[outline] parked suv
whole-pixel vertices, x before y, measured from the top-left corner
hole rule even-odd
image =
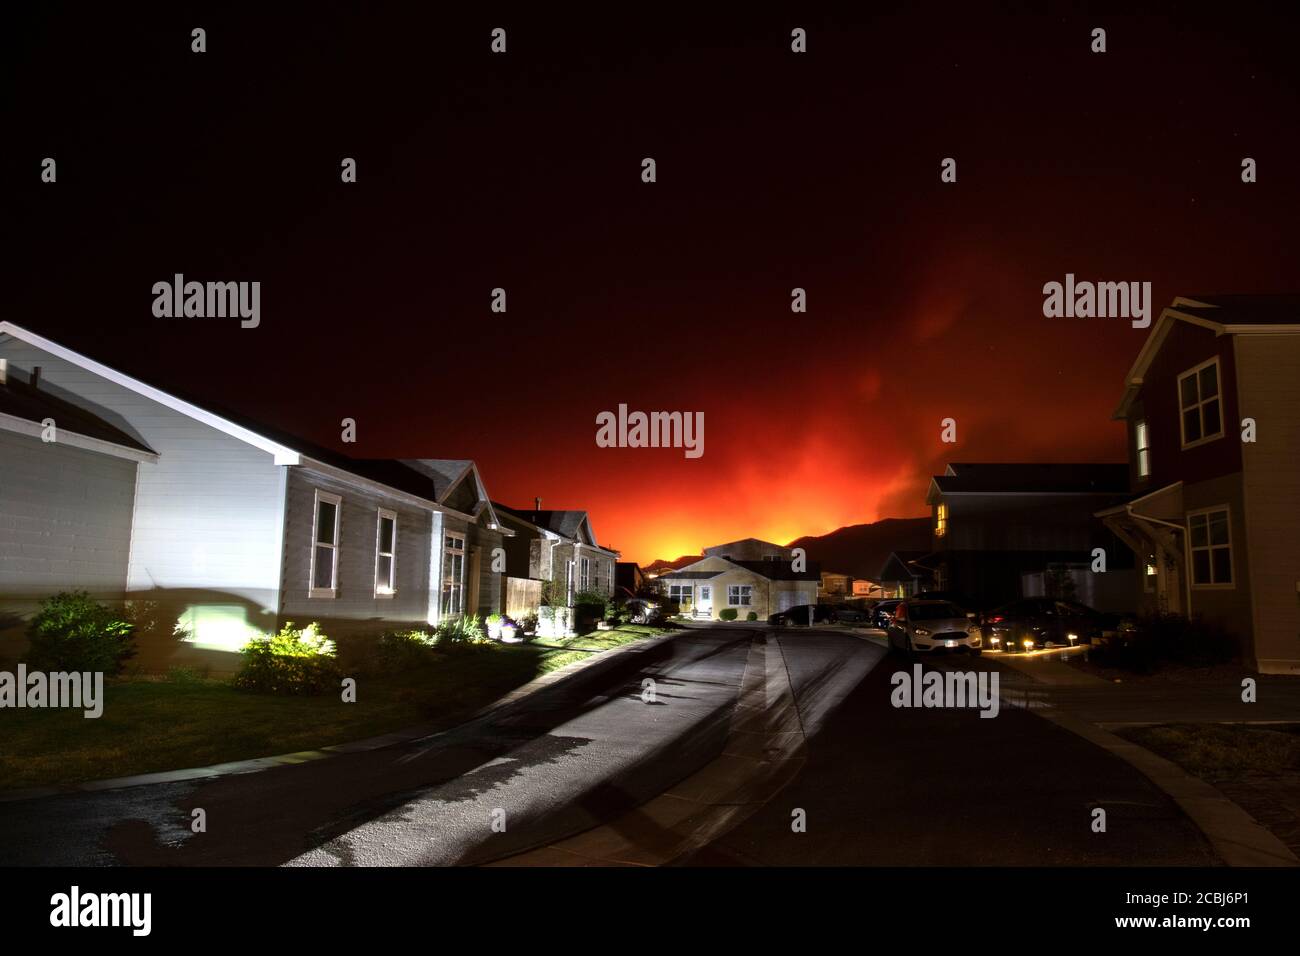
[[[983,640],[980,626],[961,608],[949,601],[917,599],[908,599],[896,607],[887,632],[889,644],[907,653],[940,651],[963,652],[976,656],[982,653]]]

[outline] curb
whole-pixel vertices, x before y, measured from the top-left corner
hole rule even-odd
[[[659,635],[648,636],[608,650],[594,653],[534,679],[480,709],[452,727],[432,731],[429,725],[412,726],[380,735],[316,749],[228,762],[212,765],[88,781],[67,786],[30,788],[0,793],[0,804],[63,795],[95,792],[156,784],[181,782],[250,773],[340,756],[346,754],[376,750],[393,745],[431,739],[478,720],[497,710],[547,688],[598,662],[604,662],[630,652],[643,651],[688,632],[682,628]]]
[[[1185,771],[1174,763],[1081,718],[1059,711],[1052,713],[1036,708],[1035,713],[1056,725],[1070,731],[1129,763],[1176,803],[1208,839],[1217,855],[1230,867],[1300,867],[1300,859],[1270,831],[1255,821],[1248,813],[1211,785]]]

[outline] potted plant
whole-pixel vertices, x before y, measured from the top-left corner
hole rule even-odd
[[[516,621],[507,616],[502,618],[499,627],[500,640],[506,643],[516,643],[520,642],[524,639],[521,633],[521,629]]]
[[[493,640],[502,640],[503,622],[507,619],[498,613],[492,613],[486,619],[486,623],[489,637]]]

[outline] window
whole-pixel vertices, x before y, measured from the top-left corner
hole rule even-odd
[[[1134,431],[1136,452],[1137,473],[1139,478],[1147,478],[1150,474],[1150,454],[1147,422],[1139,420],[1135,425]]]
[[[442,612],[444,616],[452,617],[464,613],[465,537],[455,534],[445,534],[444,539],[444,549],[442,595]]]
[[[946,503],[939,503],[936,510],[935,527],[935,537],[941,537],[946,534],[947,514],[947,508]]]
[[[1226,507],[1189,514],[1187,518],[1192,584],[1197,587],[1233,587],[1233,582],[1230,525],[1230,513]]]
[[[574,562],[571,560],[566,563],[566,605],[573,606],[575,602],[574,583],[575,583]]]
[[[1155,554],[1148,554],[1144,563],[1144,591],[1148,593],[1153,593],[1156,589],[1156,584],[1158,572],[1157,560]]]
[[[309,598],[334,598],[336,594],[341,499],[337,496],[316,490],[312,539],[313,543],[309,571]]]
[[[590,590],[591,584],[591,560],[584,556],[581,560],[580,583],[579,590],[585,592]]]
[[[1181,413],[1182,445],[1185,448],[1223,436],[1223,429],[1220,394],[1219,361],[1217,357],[1179,376],[1178,381],[1179,404]]]
[[[753,587],[749,585],[732,585],[728,587],[728,602],[729,606],[736,607],[741,606],[746,607],[752,605],[752,595]]]
[[[669,595],[670,601],[678,602],[682,610],[688,609],[693,604],[693,586],[688,584],[669,584]]]
[[[395,592],[396,513],[380,508],[378,512],[377,529],[375,583],[375,595],[382,597],[391,597]]]

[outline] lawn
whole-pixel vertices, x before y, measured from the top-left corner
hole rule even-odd
[[[1300,727],[1300,723],[1276,725],[1203,724],[1173,724],[1128,728],[1116,731],[1122,736],[1166,758],[1213,785],[1300,856]]]
[[[84,781],[190,767],[319,748],[419,725],[432,730],[453,726],[495,700],[536,677],[608,649],[663,632],[655,628],[627,625],[618,629],[540,644],[490,645],[431,655],[429,664],[388,675],[357,675],[357,702],[344,704],[338,695],[291,697],[239,691],[224,679],[200,679],[179,674],[168,678],[130,678],[107,682],[103,716],[86,720],[80,710],[5,710],[0,751],[0,790],[71,784]]]
[[[1191,773],[1212,783],[1236,778],[1245,773],[1279,774],[1300,771],[1300,724],[1270,725],[1210,724],[1165,724],[1152,726],[1124,728],[1117,731],[1119,735],[1178,764]]]

